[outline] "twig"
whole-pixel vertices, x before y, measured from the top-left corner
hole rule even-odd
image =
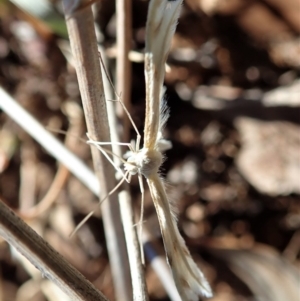
[[[124,183],[118,196],[127,249],[129,260],[131,274],[133,293],[133,300],[140,301],[148,301],[148,296],[144,272],[144,268],[141,262],[139,243],[137,238],[136,229],[134,226],[134,215],[132,209],[132,202],[128,184]],[[118,81],[122,86],[117,88],[122,93],[122,97],[121,101],[124,101],[123,95],[129,102],[131,80],[127,81],[125,79],[129,77],[126,71],[131,75],[130,63],[128,63],[128,54],[130,38],[124,40],[124,34],[122,30],[118,30],[118,41],[124,41],[118,46],[123,56],[120,58],[118,56],[117,64],[123,71],[122,80]],[[114,99],[118,97],[108,72],[105,66],[107,66],[107,52],[100,46],[99,46],[101,65],[106,76],[103,77],[103,82],[105,93],[107,99]],[[125,31],[131,31],[131,17],[129,4],[127,2],[117,6],[117,28],[122,27],[120,28],[126,27]],[[118,134],[118,122],[116,116],[115,102],[110,101],[107,103],[108,117],[112,141],[117,142],[121,141]],[[118,157],[122,157],[123,154],[120,146],[116,143],[112,144],[113,153],[118,156],[114,156],[114,163],[118,166],[122,163]],[[129,127],[128,128],[129,122],[123,122],[123,141],[128,141]],[[123,121],[130,121],[124,113],[123,117]],[[93,7],[95,12],[101,5],[98,4]],[[126,12],[122,11],[125,4],[126,6]],[[117,78],[120,78],[118,71]],[[102,36],[101,33],[96,36]],[[119,23],[121,18],[121,26]],[[96,25],[96,29],[100,29]]]
[[[117,45],[116,84],[116,89],[118,93],[122,92],[122,100],[129,112],[130,112],[131,103],[130,99],[131,95],[131,63],[128,57],[131,45],[131,7],[132,5],[131,0],[116,0],[116,15]],[[123,114],[123,137],[124,141],[129,141],[129,127],[130,123],[126,115],[127,114]]]
[[[148,295],[145,279],[144,270],[141,261],[139,243],[137,238],[136,227],[134,227],[134,214],[132,208],[132,203],[128,185],[125,183],[123,186],[123,190],[118,194],[122,221],[124,229],[131,274],[133,293],[133,300],[138,301],[148,301]],[[121,141],[118,137],[116,114],[115,113],[114,102],[108,102],[109,123],[112,137],[112,141]],[[114,94],[108,78],[104,77],[104,87],[106,95],[109,99],[113,99]],[[120,146],[116,144],[112,145],[113,152],[119,156],[122,156],[122,152]],[[119,164],[120,163],[118,158],[114,156],[115,163]],[[102,54],[105,52],[100,50]],[[104,54],[101,58],[105,58]]]
[[[74,7],[72,11],[66,9],[66,21],[70,39],[71,47],[75,60],[76,68],[86,120],[88,132],[91,139],[95,141],[110,141],[110,137],[104,92],[100,67],[99,62],[96,38],[91,7],[81,2],[83,6],[75,12]],[[117,300],[125,300],[132,298],[132,292],[128,260],[124,235],[121,222],[117,196],[112,194],[107,201],[101,204],[107,244],[112,271],[116,296]],[[107,160],[101,156],[100,152],[95,147],[91,148],[95,170],[101,186],[101,190],[100,199],[102,199],[112,190],[115,185],[115,173],[113,168]],[[71,1],[63,0],[64,7],[67,8]]]
[[[27,132],[56,159],[63,164],[86,186],[95,194],[99,195],[99,184],[93,173],[89,168],[50,133],[32,116],[24,109],[8,94],[0,87],[0,108],[7,114]]]
[[[19,216],[26,220],[31,220],[42,214],[44,212],[48,210],[56,200],[63,187],[67,181],[69,177],[69,171],[64,165],[60,164],[57,171],[54,179],[51,185],[46,194],[38,204],[28,209],[17,212]]]
[[[11,245],[27,258],[35,267],[41,271],[42,275],[57,284],[66,294],[70,296],[71,300],[77,301],[107,301],[108,299],[98,291],[95,288],[88,280],[73,267],[58,253],[34,231],[18,217],[0,200],[0,235]]]
[[[122,101],[130,113],[131,105],[131,63],[128,56],[131,47],[132,31],[132,26],[131,22],[132,18],[131,12],[132,6],[132,0],[116,0],[117,34],[117,64],[116,89],[118,93],[122,92]],[[133,293],[134,300],[139,301],[148,301],[148,296],[143,267],[141,261],[141,257],[138,239],[137,238],[136,227],[133,227],[134,219],[134,214],[132,210],[130,197],[127,186],[127,190],[122,191],[119,195],[122,218],[126,238],[132,277]],[[126,114],[123,112],[123,141],[129,141],[129,131],[130,121]],[[120,153],[120,148],[114,150]]]
[[[55,201],[69,178],[70,172],[64,165],[60,162],[55,176],[47,192],[41,200],[34,206],[25,210],[20,210],[17,214],[26,220],[31,220],[37,217],[50,208]],[[65,146],[72,150],[75,150],[78,142],[78,140],[73,137],[77,137],[82,133],[82,128],[83,113],[81,109],[71,102],[67,102],[64,106],[64,112],[67,116],[69,121],[69,128],[66,134],[65,142]]]

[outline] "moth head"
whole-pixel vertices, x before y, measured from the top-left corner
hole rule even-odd
[[[128,159],[127,160],[125,164],[124,162],[124,167],[125,171],[129,171],[130,174],[133,175],[137,174],[139,171],[139,166],[137,164],[137,160],[136,156],[138,154],[130,151],[125,154]]]

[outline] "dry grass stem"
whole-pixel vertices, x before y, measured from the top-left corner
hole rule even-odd
[[[99,61],[97,44],[91,7],[87,6],[66,16],[66,20],[71,44],[71,48],[75,59],[76,68],[86,120],[89,137],[96,141],[110,141],[110,136],[105,97]],[[117,300],[132,300],[132,292],[129,267],[125,239],[120,216],[117,196],[114,194],[105,202],[101,204],[107,244],[114,282],[115,292]],[[91,148],[95,170],[101,186],[100,200],[104,198],[114,187],[116,183],[114,169],[95,147]]]
[[[138,238],[137,237],[133,211],[132,206],[131,196],[129,192],[129,188],[127,183],[123,183],[122,189],[119,193],[119,203],[124,230],[129,260],[131,274],[133,294],[133,300],[140,301],[148,300],[148,296],[144,272],[144,268],[141,262]],[[114,102],[109,101],[107,104],[109,124],[111,133],[112,141],[120,141],[117,130],[118,126],[117,120],[116,118]],[[105,68],[105,58],[104,51],[101,51],[102,57],[104,61],[102,65],[105,73],[108,75],[103,78],[105,93],[108,99],[112,99],[116,96],[108,73]],[[112,145],[113,153],[118,156],[114,156],[114,162],[119,166],[121,162],[118,157],[122,157],[122,151],[120,145],[113,143]]]
[[[27,258],[35,267],[41,271],[42,275],[55,283],[74,301],[108,301],[100,292],[96,290],[90,282],[72,266],[32,229],[19,218],[0,200],[0,235],[12,246]]]
[[[132,5],[131,0],[116,0],[117,32],[117,52],[116,89],[118,93],[122,92],[122,100],[128,110],[130,111],[131,105],[131,63],[128,56],[131,46],[132,34],[131,30],[132,26],[131,17],[132,19],[131,13]],[[128,119],[124,113],[123,115],[123,123],[124,127],[123,132],[123,137],[124,141],[129,141],[129,129],[130,123]]]
[[[76,156],[70,151],[57,139],[42,126],[37,120],[18,104],[18,102],[14,99],[5,91],[0,86],[0,108],[8,115],[44,148],[58,161],[64,165],[87,187],[95,194],[99,195],[99,184],[92,171]]]

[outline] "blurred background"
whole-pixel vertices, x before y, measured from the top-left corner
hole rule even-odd
[[[162,172],[167,181],[170,198],[177,208],[179,228],[195,260],[202,268],[214,290],[213,301],[300,301],[299,251],[300,247],[300,133],[299,129],[300,117],[300,0],[185,0],[166,68],[166,98],[171,114],[163,135],[173,143],[173,148],[167,152]],[[70,240],[69,235],[87,213],[94,209],[98,199],[49,154],[19,126],[0,110],[0,198],[20,215],[32,227],[111,300],[115,300],[101,215],[98,211]],[[51,131],[67,131],[71,135],[54,134],[91,167],[90,147],[76,138],[84,138],[86,132],[77,80],[67,39],[67,34],[60,1],[12,1],[0,0],[0,86],[13,96],[22,106]],[[0,237],[0,300],[6,301],[19,300],[66,300],[49,281],[41,278],[40,273],[12,249]],[[145,103],[145,92],[143,54],[148,1],[132,0],[132,38],[130,42],[132,70],[131,115],[141,134],[143,130]],[[114,1],[98,0],[94,9],[99,39],[106,55],[107,67],[115,82],[116,40],[116,14]],[[146,278],[151,301],[171,301],[149,261],[146,268]],[[146,191],[145,218],[156,244],[162,248],[155,212],[148,190]],[[137,212],[140,207],[140,193],[137,179],[133,178],[131,189]],[[41,203],[46,204],[43,210],[35,205]],[[136,135],[132,129],[130,138],[135,139]]]

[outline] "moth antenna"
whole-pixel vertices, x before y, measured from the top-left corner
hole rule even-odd
[[[116,91],[112,81],[110,77],[107,69],[104,63],[101,55],[99,56],[101,65],[105,73],[112,88],[117,99],[118,100],[112,100],[110,101],[115,101],[120,103],[124,111],[128,117],[137,135],[137,142],[136,144],[139,150],[141,136],[138,130],[136,125],[133,120],[130,113],[129,112],[121,98],[121,94],[120,92],[120,96]]]
[[[86,142],[86,143],[96,145],[112,145],[127,146],[129,149],[131,146],[131,144],[130,143],[116,142],[105,142],[95,141],[91,139],[87,141]],[[120,158],[122,158],[116,154],[113,155],[116,156]],[[111,153],[113,154],[112,151]]]
[[[113,89],[114,93],[115,94],[118,99],[119,97],[119,96],[115,89],[114,85],[112,81],[108,71],[104,63],[101,55],[99,54],[100,63],[103,69],[108,80],[110,84],[112,89]]]
[[[120,102],[123,108],[131,123],[137,135],[136,147],[136,151],[138,151],[140,147],[141,136],[137,128],[137,127],[132,118],[131,115],[127,109],[125,105],[121,100],[120,98]]]

